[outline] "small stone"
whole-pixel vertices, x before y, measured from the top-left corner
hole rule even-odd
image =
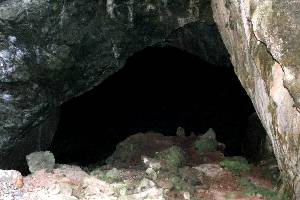
[[[183,192],[183,196],[185,200],[190,200],[191,198],[191,196],[189,192]]]
[[[139,187],[138,185],[137,191],[138,193],[147,189],[151,188],[155,186],[155,183],[152,181],[146,178],[143,178],[140,182]]]
[[[193,168],[200,172],[201,173],[202,173],[206,176],[213,178],[215,178],[221,176],[224,172],[223,168],[219,165],[217,164],[201,164],[201,165],[194,167]]]
[[[261,198],[263,198],[263,195],[261,194],[256,194],[256,197]]]
[[[156,180],[158,175],[156,171],[152,168],[147,168],[146,173],[146,174],[150,176],[152,180]]]
[[[31,173],[35,173],[37,171],[45,169],[47,172],[51,172],[54,169],[55,161],[54,155],[51,152],[47,151],[43,151],[39,152],[35,152],[30,154],[26,156],[27,164],[28,164],[29,170]]]
[[[161,168],[161,164],[160,161],[159,161],[155,159],[144,156],[142,156],[142,159],[145,165],[149,168],[151,168],[155,171],[159,170]]]

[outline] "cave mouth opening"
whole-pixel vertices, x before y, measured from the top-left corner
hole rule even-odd
[[[178,49],[170,47],[148,47],[130,57],[123,68],[108,78],[101,84],[90,91],[65,103],[61,107],[61,116],[59,125],[50,149],[54,154],[58,163],[74,163],[85,166],[103,160],[113,153],[117,144],[129,136],[140,132],[155,131],[169,136],[176,134],[177,127],[183,127],[187,133],[203,134],[210,128],[214,129],[217,135],[217,140],[225,144],[226,148],[225,154],[229,156],[242,155],[242,142],[245,138],[248,116],[255,111],[251,102],[234,72],[233,67],[212,65],[202,60],[198,57]]]

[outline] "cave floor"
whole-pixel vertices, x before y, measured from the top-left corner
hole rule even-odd
[[[223,154],[224,146],[219,143],[212,146],[200,142],[196,148],[195,141],[213,141],[214,137],[206,136],[165,136],[155,133],[139,133],[129,137],[118,145],[113,155],[108,158],[105,165],[95,164],[85,167],[81,167],[73,165],[57,164],[52,171],[41,170],[24,177],[16,171],[1,170],[2,181],[0,183],[0,199],[31,200],[80,200],[128,200],[151,199],[155,200],[164,199],[191,199],[224,200],[228,199],[241,200],[277,199],[269,167],[266,161],[257,166],[250,164],[242,157],[225,158]]]

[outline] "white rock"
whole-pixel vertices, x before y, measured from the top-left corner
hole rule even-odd
[[[146,166],[146,167],[151,168],[156,171],[160,169],[161,168],[161,164],[158,160],[144,156],[142,156],[142,159],[144,163]]]
[[[217,177],[221,175],[221,174],[225,172],[224,171],[220,166],[221,165],[215,164],[202,164],[196,167],[192,167],[195,169],[207,176],[213,178],[213,177]]]
[[[191,198],[191,196],[189,192],[183,192],[184,199],[186,200],[190,200]]]

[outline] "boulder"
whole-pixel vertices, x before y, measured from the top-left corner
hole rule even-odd
[[[26,156],[27,164],[28,164],[29,170],[32,173],[34,173],[38,171],[43,170],[49,171],[49,172],[53,170],[55,165],[55,160],[54,156],[51,152],[47,151],[43,152],[34,152]]]

